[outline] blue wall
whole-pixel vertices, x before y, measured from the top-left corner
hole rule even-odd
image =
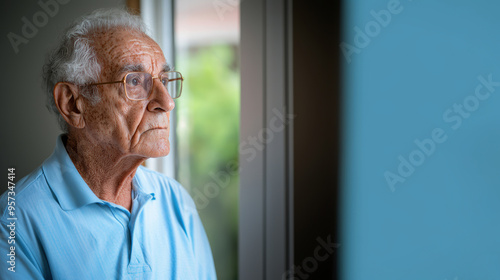
[[[494,1],[355,0],[345,2],[345,11],[343,44],[339,46],[344,52],[344,92],[342,210],[342,225],[343,279],[350,280],[434,279],[439,280],[500,279],[500,2]]]

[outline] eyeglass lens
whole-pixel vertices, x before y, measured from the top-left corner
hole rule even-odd
[[[152,91],[153,85],[153,78],[150,73],[142,72],[133,72],[127,74],[125,81],[126,89],[126,93],[129,98],[136,100],[147,99]],[[180,73],[176,72],[165,72],[160,75],[160,81],[165,87],[172,98],[177,98],[181,95],[182,79]]]

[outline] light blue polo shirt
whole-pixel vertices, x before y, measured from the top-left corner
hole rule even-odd
[[[10,219],[7,202],[7,192],[0,197],[0,273],[1,279],[170,279],[188,280],[217,279],[210,247],[203,227],[192,199],[179,183],[170,178],[142,167],[138,168],[134,178],[132,195],[133,201],[131,213],[123,207],[100,199],[94,194],[79,174],[68,155],[63,144],[60,136],[57,141],[55,151],[42,165],[29,175],[17,182],[15,190],[15,220]],[[11,246],[15,246],[15,273],[8,270],[12,263],[8,263]],[[8,238],[12,233],[12,222],[15,222],[14,238]],[[15,239],[15,244],[8,244],[8,240]]]

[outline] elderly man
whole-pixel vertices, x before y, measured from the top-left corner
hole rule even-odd
[[[55,112],[65,133],[57,139],[55,151],[40,167],[16,184],[15,205],[9,202],[5,192],[0,199],[1,243],[1,279],[216,279],[215,271],[209,243],[192,200],[186,191],[174,180],[140,166],[147,158],[164,156],[169,153],[169,116],[175,105],[173,100],[181,95],[183,77],[167,65],[161,49],[144,31],[143,23],[138,18],[120,10],[99,10],[79,20],[67,30],[60,43],[49,57],[44,68],[44,76],[50,108]]]

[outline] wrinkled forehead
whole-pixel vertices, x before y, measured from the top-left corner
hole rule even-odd
[[[95,49],[99,62],[102,66],[101,79],[108,79],[116,78],[124,72],[137,71],[143,71],[155,74],[168,69],[163,53],[161,49],[156,42],[146,35],[136,31],[132,31],[121,29],[115,29],[106,32],[96,33],[93,39]]]

